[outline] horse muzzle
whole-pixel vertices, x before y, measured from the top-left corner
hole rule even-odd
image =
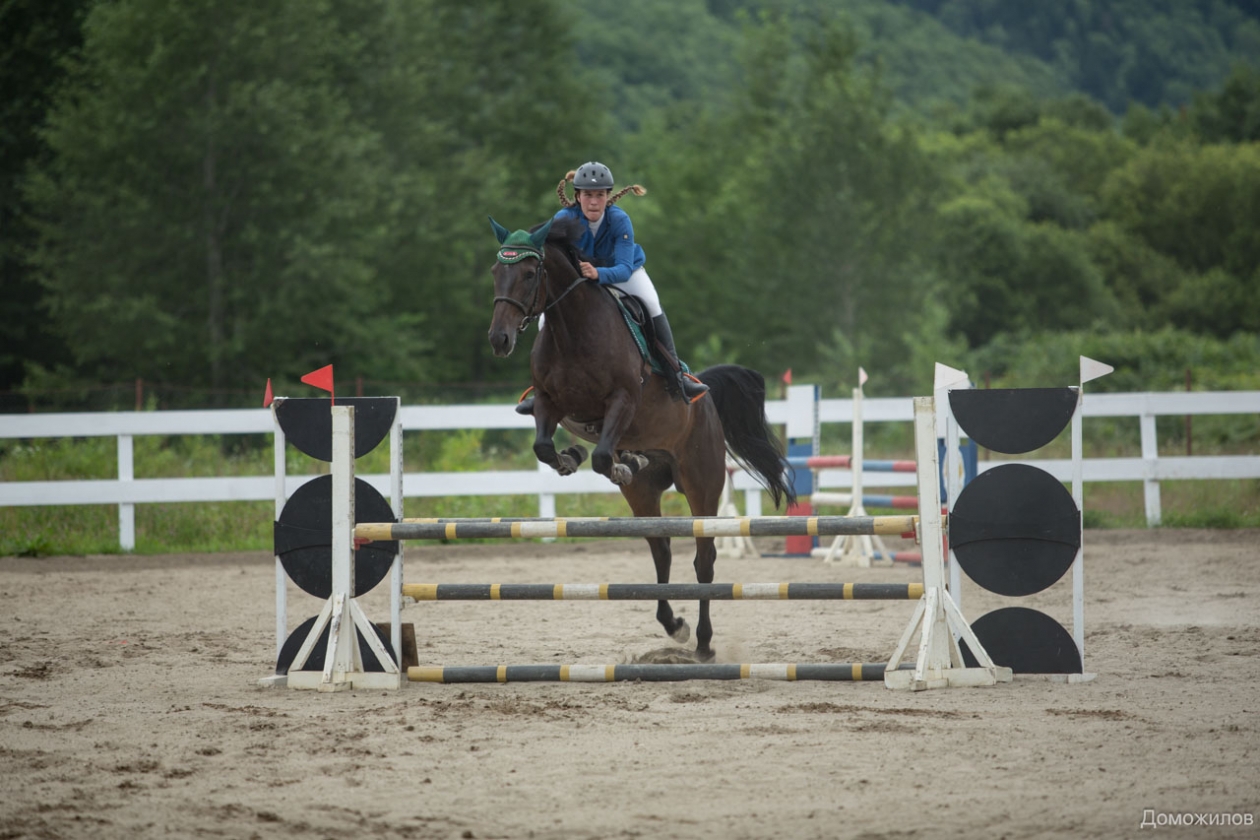
[[[516,331],[492,327],[489,332],[488,337],[494,354],[498,357],[508,357],[514,350],[516,342]]]

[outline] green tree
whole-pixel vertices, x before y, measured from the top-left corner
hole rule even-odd
[[[432,381],[459,382],[521,378],[528,371],[528,353],[520,352],[507,361],[493,358],[486,337],[492,293],[489,273],[496,244],[486,219],[489,214],[514,229],[541,222],[556,210],[553,188],[567,170],[602,154],[609,126],[600,87],[573,61],[574,47],[569,20],[557,0],[496,0],[471,4],[457,0],[374,0],[380,12],[364,17],[361,3],[342,5],[343,28],[361,27],[371,48],[343,77],[355,79],[351,98],[358,118],[380,137],[387,177],[381,188],[389,213],[381,246],[374,259],[393,311],[423,316],[427,375]]]
[[[1238,64],[1218,91],[1197,93],[1189,112],[1189,118],[1197,134],[1205,141],[1211,143],[1240,143],[1260,141],[1260,71],[1245,64]]]
[[[1191,140],[1165,137],[1151,143],[1108,177],[1100,193],[1106,216],[1123,233],[1163,259],[1141,258],[1151,272],[1138,296],[1148,301],[1156,291],[1160,299],[1149,303],[1151,313],[1161,322],[1225,337],[1239,330],[1260,330],[1260,303],[1255,294],[1260,278],[1260,144],[1201,146]]]
[[[373,335],[372,327],[395,319],[382,311],[369,258],[377,242],[371,222],[383,178],[376,134],[354,123],[331,71],[354,40],[336,27],[327,3],[186,2],[175,8],[158,0],[128,0],[94,7],[86,22],[84,51],[50,117],[47,139],[56,157],[33,178],[30,195],[41,217],[42,244],[35,257],[48,291],[52,319],[74,354],[76,375],[112,379],[134,376],[221,388],[276,372],[293,373],[325,361],[393,355],[400,367],[407,365],[405,337],[393,347]]]
[[[1101,192],[1107,216],[1189,271],[1204,272],[1217,266],[1241,278],[1249,277],[1260,261],[1260,147],[1255,144],[1199,146],[1189,142],[1172,141],[1150,145],[1110,175]]]
[[[0,392],[21,384],[28,361],[51,364],[64,359],[64,349],[49,329],[39,305],[43,292],[26,259],[35,234],[28,224],[30,211],[21,187],[28,166],[48,159],[48,149],[39,136],[54,88],[63,76],[61,61],[80,47],[80,21],[90,0],[11,0],[0,5],[0,123],[4,128],[0,132],[0,298],[5,301],[0,316]]]
[[[1087,256],[1083,234],[1048,223],[1033,223],[1007,213],[992,201],[964,195],[941,206],[939,213],[943,262],[950,281],[952,325],[966,335],[971,347],[984,345],[1003,332],[1026,335],[1036,332],[1080,328],[1113,320],[1119,314],[1101,273]]]
[[[144,379],[214,387],[253,387],[267,375],[293,376],[326,362],[380,380],[465,380],[482,372],[492,250],[485,216],[492,211],[517,227],[539,220],[546,191],[590,131],[564,131],[586,94],[564,59],[565,35],[552,2],[464,4],[452,0],[250,3],[185,0],[176,6],[154,0],[124,0],[95,7],[86,24],[85,50],[51,116],[46,139],[56,156],[32,178],[29,195],[41,218],[42,244],[36,255],[54,323],[74,353],[74,366],[57,374],[63,378]],[[513,44],[512,51],[487,51],[487,44]]]
[[[1138,236],[1127,232],[1113,221],[1101,221],[1090,228],[1086,242],[1088,256],[1103,274],[1122,315],[1122,321],[1115,326],[1154,329],[1169,323],[1172,295],[1186,283],[1186,273],[1174,260],[1152,248]]]
[[[574,32],[574,66],[567,71],[570,76],[579,65],[600,84],[601,96],[592,100],[592,108],[571,115],[575,123],[611,116],[622,131],[635,132],[653,111],[681,102],[723,104],[730,98],[736,73],[735,51],[739,33],[738,27],[712,14],[706,0],[638,0],[632,4],[616,0],[566,0],[564,4]]]
[[[1054,68],[1074,87],[1119,113],[1135,100],[1149,107],[1186,104],[1194,91],[1205,89],[1227,74],[1232,63],[1242,61],[1254,65],[1260,52],[1260,17],[1254,4],[1224,0],[1046,0],[1036,3],[1004,3],[991,0],[899,0],[903,4],[931,14],[957,34],[997,46],[1011,54],[1035,57]]]
[[[773,372],[790,367],[800,371],[856,366],[880,356],[890,359],[905,357],[904,331],[915,331],[932,278],[922,264],[921,222],[927,217],[933,178],[912,134],[891,120],[891,102],[877,75],[854,66],[859,47],[854,31],[836,19],[822,21],[797,56],[791,22],[779,17],[749,27],[743,61],[746,84],[733,108],[695,120],[683,141],[690,150],[670,160],[661,201],[671,209],[669,215],[644,214],[642,226],[654,243],[649,259],[662,255],[682,283],[663,292],[668,302],[681,301],[692,322],[709,325],[689,332],[698,341],[714,338],[740,361]]]

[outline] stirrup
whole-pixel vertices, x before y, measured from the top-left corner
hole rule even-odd
[[[679,372],[680,383],[683,399],[689,404],[693,404],[705,396],[710,390],[708,386],[691,373],[683,372]],[[693,392],[694,396],[687,395],[689,390]],[[691,385],[690,389],[688,386],[689,382]]]
[[[516,413],[523,415],[533,415],[534,403],[534,397],[530,395],[534,391],[534,386],[529,386],[521,395],[518,399],[518,402],[514,409]]]

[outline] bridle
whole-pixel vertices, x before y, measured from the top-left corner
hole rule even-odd
[[[509,303],[521,311],[524,317],[517,329],[518,333],[524,332],[532,323],[557,304],[579,285],[587,279],[581,275],[562,293],[554,300],[539,308],[539,302],[546,297],[546,283],[547,273],[544,260],[545,254],[543,250],[525,246],[505,246],[500,248],[497,256],[498,262],[509,266],[530,258],[537,259],[539,266],[528,306],[512,297],[504,296],[496,296],[493,300],[494,305],[503,302]]]

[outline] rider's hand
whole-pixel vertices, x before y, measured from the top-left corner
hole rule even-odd
[[[582,277],[593,280],[599,280],[598,269],[588,262],[579,261],[579,266]]]

